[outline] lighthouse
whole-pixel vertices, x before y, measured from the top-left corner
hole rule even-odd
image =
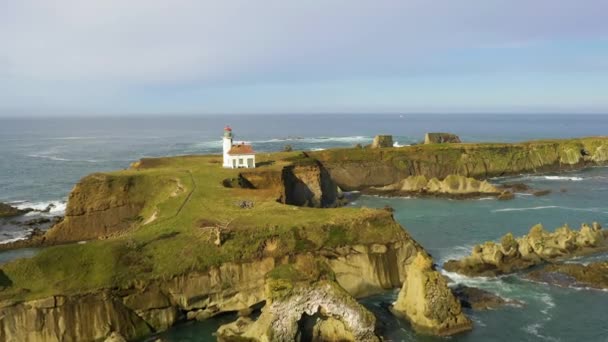
[[[223,168],[255,168],[255,153],[251,145],[243,142],[235,144],[233,144],[233,134],[231,126],[225,126],[223,137]]]

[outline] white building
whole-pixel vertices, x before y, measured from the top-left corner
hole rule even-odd
[[[223,146],[223,168],[255,168],[255,153],[251,145],[243,142],[235,144],[233,144],[233,138],[232,129],[228,126],[224,127]]]

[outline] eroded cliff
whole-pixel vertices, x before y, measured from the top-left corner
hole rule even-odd
[[[422,176],[442,180],[451,175],[460,175],[482,180],[492,177],[526,173],[531,173],[567,170],[592,165],[605,164],[608,160],[608,137],[593,137],[577,139],[527,142],[511,144],[495,143],[421,145],[382,149],[339,149],[311,152],[310,156],[320,161],[340,188],[349,191],[389,185],[397,183],[410,176]]]

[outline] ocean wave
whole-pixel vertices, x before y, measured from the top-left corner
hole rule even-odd
[[[314,151],[322,151],[327,149],[324,148],[312,148],[309,150]]]
[[[439,262],[442,264],[450,260],[454,260],[459,259],[465,257],[471,253],[469,252],[473,249],[474,245],[472,244],[470,245],[456,246],[452,248],[448,248],[450,252],[446,255],[440,258]]]
[[[32,158],[45,159],[54,161],[75,162],[81,162],[96,163],[103,162],[102,160],[90,159],[86,159],[78,160],[59,157],[51,155],[37,154],[29,154],[26,156]]]
[[[399,147],[412,146],[409,144],[399,144],[398,140],[397,142],[396,140],[393,144],[393,147]]]
[[[581,181],[585,179],[581,177],[571,176],[573,177],[563,176],[542,176],[547,180],[555,180],[562,181],[560,180],[573,181]]]
[[[60,200],[56,200],[52,201],[34,202],[22,201],[12,202],[16,208],[21,209],[25,209],[30,208],[38,211],[25,214],[28,215],[36,215],[41,213],[39,212],[45,210],[50,204],[54,205],[48,213],[42,213],[54,216],[64,215],[67,205],[66,201]]]
[[[532,335],[536,338],[546,341],[559,342],[560,340],[561,339],[549,336],[546,336],[539,333],[539,330],[543,327],[543,323],[536,323],[525,326],[523,329],[526,332]]]
[[[23,236],[11,238],[5,240],[1,240],[1,237],[0,240],[0,244],[5,244],[22,240],[25,240],[27,238],[27,234],[23,234]]]
[[[551,206],[539,206],[535,207],[517,208],[509,208],[497,209],[490,211],[494,213],[499,212],[523,211],[541,210],[552,209],[558,209],[576,211],[590,212],[599,213],[608,213],[607,211],[603,211],[607,209],[597,208],[576,208],[561,206],[549,205]]]
[[[297,142],[311,144],[315,144],[332,142],[349,143],[361,142],[368,141],[372,141],[372,138],[367,136],[346,136],[342,137],[296,137],[276,138],[264,140],[255,140],[251,141],[252,144],[261,143],[268,143],[291,142]]]

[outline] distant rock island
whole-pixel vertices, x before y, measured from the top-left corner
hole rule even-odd
[[[401,289],[391,311],[409,322],[418,333],[445,336],[473,329],[473,324],[462,310],[462,304],[448,286],[446,279],[436,270],[432,257],[396,222],[390,210],[344,207],[344,191],[382,189],[393,191],[449,192],[495,194],[497,189],[486,180],[496,176],[569,170],[608,163],[608,137],[589,138],[535,141],[511,144],[498,143],[452,144],[443,138],[437,143],[402,147],[388,147],[388,139],[378,139],[378,148],[357,147],[308,152],[257,153],[254,168],[223,168],[223,157],[214,155],[140,159],[127,170],[91,174],[79,181],[70,194],[64,219],[43,235],[19,245],[8,244],[2,247],[44,246],[35,257],[16,260],[0,266],[0,341],[99,341],[114,335],[136,340],[187,320],[203,320],[227,312],[239,312],[241,317],[235,323],[222,326],[217,333],[220,340],[290,340],[299,335],[327,341],[378,341],[374,316],[354,299],[393,289]],[[500,274],[539,263],[535,260],[560,256],[585,248],[595,248],[605,238],[599,226],[585,226],[579,232],[562,230],[552,235],[537,227],[525,239],[505,238],[504,243],[476,247],[470,260],[453,263],[454,270],[466,274]],[[250,315],[261,307],[261,315]]]

